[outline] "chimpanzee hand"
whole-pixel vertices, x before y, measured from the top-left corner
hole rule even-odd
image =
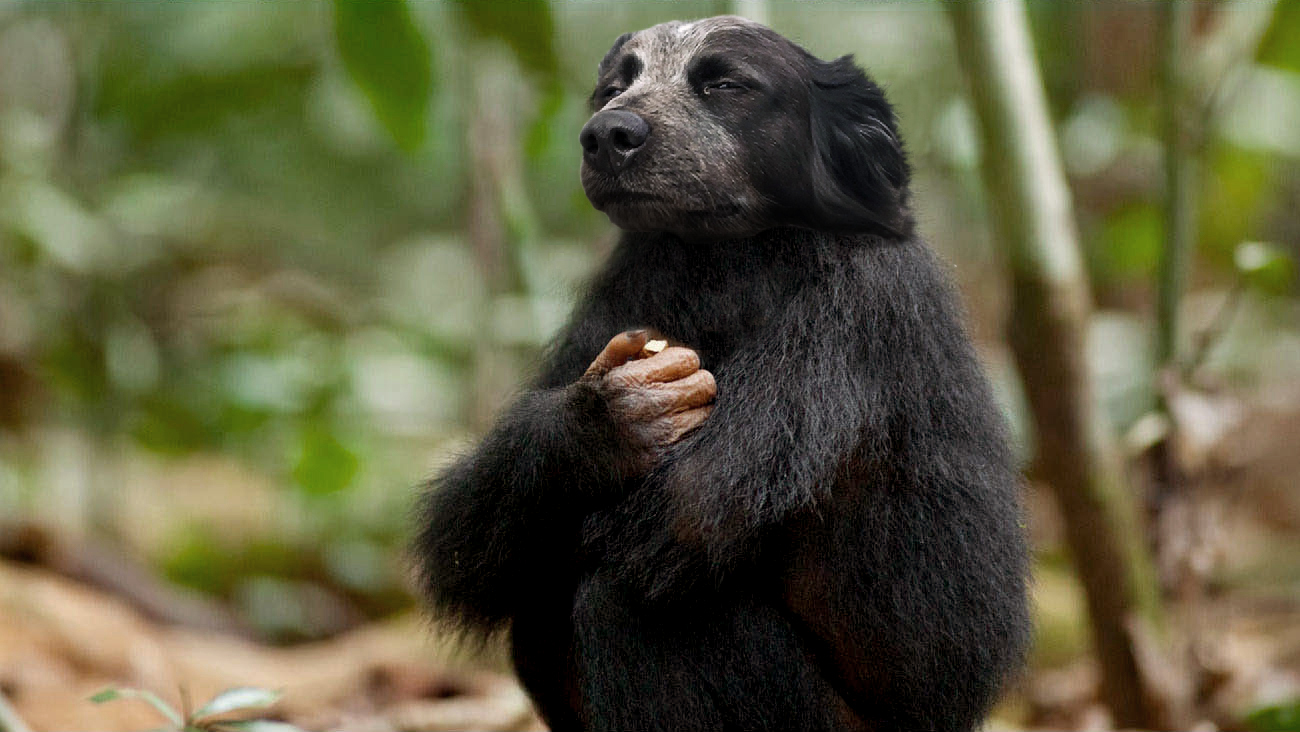
[[[637,358],[651,336],[647,330],[635,330],[618,334],[612,338],[579,380],[579,384],[589,386],[602,396],[628,451],[627,471],[633,475],[646,472],[656,464],[668,447],[702,424],[712,410],[717,387],[713,375],[700,367],[700,358],[693,349],[673,345],[647,358]]]

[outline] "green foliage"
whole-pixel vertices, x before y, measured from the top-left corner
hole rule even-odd
[[[1036,559],[1032,584],[1033,624],[1032,665],[1039,668],[1062,667],[1076,660],[1088,648],[1087,624],[1083,612],[1083,589],[1068,562],[1059,557],[1038,555]]]
[[[1245,720],[1247,727],[1254,732],[1300,732],[1300,699],[1294,699],[1288,702],[1260,707],[1248,713]]]
[[[269,707],[276,703],[280,697],[280,693],[264,689],[252,687],[237,687],[222,692],[194,712],[193,717],[197,719],[245,709],[264,708]]]
[[[1276,202],[1278,175],[1277,161],[1268,155],[1229,144],[1218,144],[1206,153],[1207,171],[1197,198],[1203,203],[1197,225],[1201,255],[1210,260],[1226,275],[1235,271],[1232,259],[1244,233],[1256,230]]]
[[[230,730],[234,732],[303,732],[299,728],[293,725],[272,720],[243,720],[220,724],[220,730]]]
[[[537,117],[529,127],[525,136],[524,145],[524,151],[530,160],[536,161],[544,154],[554,123],[563,107],[565,100],[565,96],[562,89],[557,84],[546,88],[539,108]]]
[[[195,711],[184,715],[151,692],[144,690],[120,688],[108,688],[90,697],[90,701],[98,704],[116,700],[133,699],[142,700],[154,707],[171,725],[168,729],[180,732],[224,732],[238,730],[246,732],[302,732],[299,728],[283,722],[257,719],[237,720],[219,719],[220,715],[266,708],[275,704],[281,696],[280,692],[253,687],[235,687],[222,692]]]
[[[141,447],[164,455],[182,455],[215,446],[253,432],[268,422],[270,416],[223,403],[216,394],[195,384],[187,384],[185,379],[178,379],[162,388],[144,396],[130,416],[129,427],[130,434]]]
[[[1300,71],[1300,0],[1279,0],[1274,10],[1273,18],[1258,51],[1257,60],[1261,63],[1294,71]]]
[[[116,700],[131,699],[137,699],[145,702],[156,710],[173,725],[179,727],[185,724],[181,713],[151,692],[146,690],[110,688],[100,691],[88,699],[93,702],[98,704]]]
[[[428,106],[432,91],[432,63],[427,43],[412,21],[409,10],[404,0],[335,0],[335,34],[339,54],[352,78],[368,98],[377,117],[399,147],[408,152],[417,150],[425,139]]]
[[[108,84],[97,102],[99,114],[120,116],[134,133],[144,138],[166,137],[205,132],[219,126],[232,117],[243,116],[263,110],[282,109],[287,100],[301,100],[307,84],[314,75],[314,66],[302,62],[291,65],[272,64],[220,71],[180,74],[158,85],[143,84],[122,79],[120,84]],[[113,73],[120,74],[125,70],[119,69]]]
[[[509,47],[524,70],[530,73],[538,83],[542,95],[536,116],[524,135],[524,152],[530,159],[536,160],[542,156],[549,134],[565,100],[565,91],[561,84],[558,55],[554,46],[555,31],[552,11],[548,0],[454,0],[453,5],[472,37],[479,40],[499,40]]]
[[[359,460],[355,452],[347,448],[335,434],[318,423],[312,423],[305,427],[300,435],[297,456],[293,466],[292,473],[295,484],[306,494],[321,496],[338,493],[348,488],[357,473]]]
[[[1247,285],[1263,293],[1275,295],[1283,294],[1289,291],[1294,275],[1294,263],[1284,250],[1273,244],[1252,241],[1242,243],[1237,247],[1234,257],[1234,262],[1239,273]]]
[[[394,547],[406,539],[401,524],[404,515],[405,497],[394,505],[389,518],[397,516],[396,526],[371,526],[344,502],[317,502],[314,518],[321,526],[315,533],[305,533],[297,538],[285,538],[283,528],[273,534],[252,537],[223,535],[207,524],[175,527],[173,542],[163,554],[162,569],[169,580],[230,602],[238,616],[267,639],[281,643],[315,639],[339,630],[337,615],[330,610],[346,604],[368,615],[383,616],[410,605],[402,584],[404,568]]]
[[[177,545],[169,552],[163,567],[165,575],[174,582],[220,596],[231,596],[243,576],[256,575],[289,577],[312,574],[316,571],[306,560],[306,555],[290,542],[262,540],[243,540],[236,545],[205,526],[182,527]]]
[[[1163,225],[1160,210],[1150,203],[1139,203],[1124,207],[1110,216],[1105,222],[1098,248],[1093,252],[1095,269],[1102,280],[1131,279],[1137,277],[1149,277],[1154,272],[1162,240]]]
[[[513,51],[523,68],[538,75],[548,86],[557,82],[558,60],[554,46],[554,23],[549,3],[545,0],[455,0],[454,4],[460,16],[476,36],[501,40]]]

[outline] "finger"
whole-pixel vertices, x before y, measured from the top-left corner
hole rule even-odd
[[[712,373],[706,370],[697,370],[684,378],[665,383],[638,384],[629,382],[628,367],[621,367],[608,374],[606,383],[614,387],[607,392],[611,411],[625,419],[634,420],[656,420],[666,415],[702,406],[713,401],[717,391],[716,383]]]
[[[716,383],[711,372],[701,369],[681,379],[667,383],[658,388],[667,390],[672,396],[670,407],[671,411],[678,412],[703,406],[711,402],[715,399],[717,391]]]
[[[674,414],[666,418],[671,426],[669,443],[675,443],[703,424],[714,408],[711,404]]]
[[[637,355],[650,337],[649,331],[642,329],[636,329],[620,333],[612,338],[584,373],[583,379],[598,379],[613,369],[621,366]]]
[[[655,421],[678,410],[679,395],[674,391],[656,386],[625,385],[621,388],[609,389],[606,393],[610,411],[616,418],[626,421]],[[617,381],[620,377],[615,372],[607,378]]]
[[[618,367],[618,377],[629,384],[644,384],[669,382],[677,380],[692,374],[700,368],[700,358],[694,350],[679,346],[672,346],[651,357],[626,363]]]

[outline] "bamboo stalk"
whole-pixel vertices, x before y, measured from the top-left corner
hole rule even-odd
[[[1179,358],[1181,326],[1179,308],[1186,285],[1188,264],[1195,235],[1195,211],[1194,190],[1196,161],[1192,151],[1191,109],[1188,103],[1187,48],[1194,6],[1184,2],[1168,2],[1159,6],[1162,43],[1161,81],[1164,99],[1161,110],[1164,158],[1165,188],[1164,206],[1165,240],[1159,264],[1158,278],[1156,361],[1161,368],[1174,369]]]
[[[977,113],[983,145],[983,174],[993,226],[1007,246],[1013,291],[1009,338],[1028,396],[1038,436],[1037,470],[1052,489],[1066,528],[1066,538],[1086,594],[1092,637],[1101,671],[1101,692],[1117,727],[1161,728],[1173,723],[1166,696],[1152,684],[1142,667],[1153,631],[1141,630],[1159,627],[1162,617],[1153,570],[1115,436],[1097,402],[1084,351],[1092,305],[1078,244],[1072,205],[1055,142],[1022,1],[948,3],[958,52]]]

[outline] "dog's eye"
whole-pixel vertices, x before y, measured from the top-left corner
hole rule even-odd
[[[607,102],[622,93],[624,89],[614,86],[605,88],[599,95],[599,99],[603,103]]]
[[[719,80],[705,84],[703,89],[706,94],[715,91],[740,91],[748,88],[742,83],[730,80]]]

